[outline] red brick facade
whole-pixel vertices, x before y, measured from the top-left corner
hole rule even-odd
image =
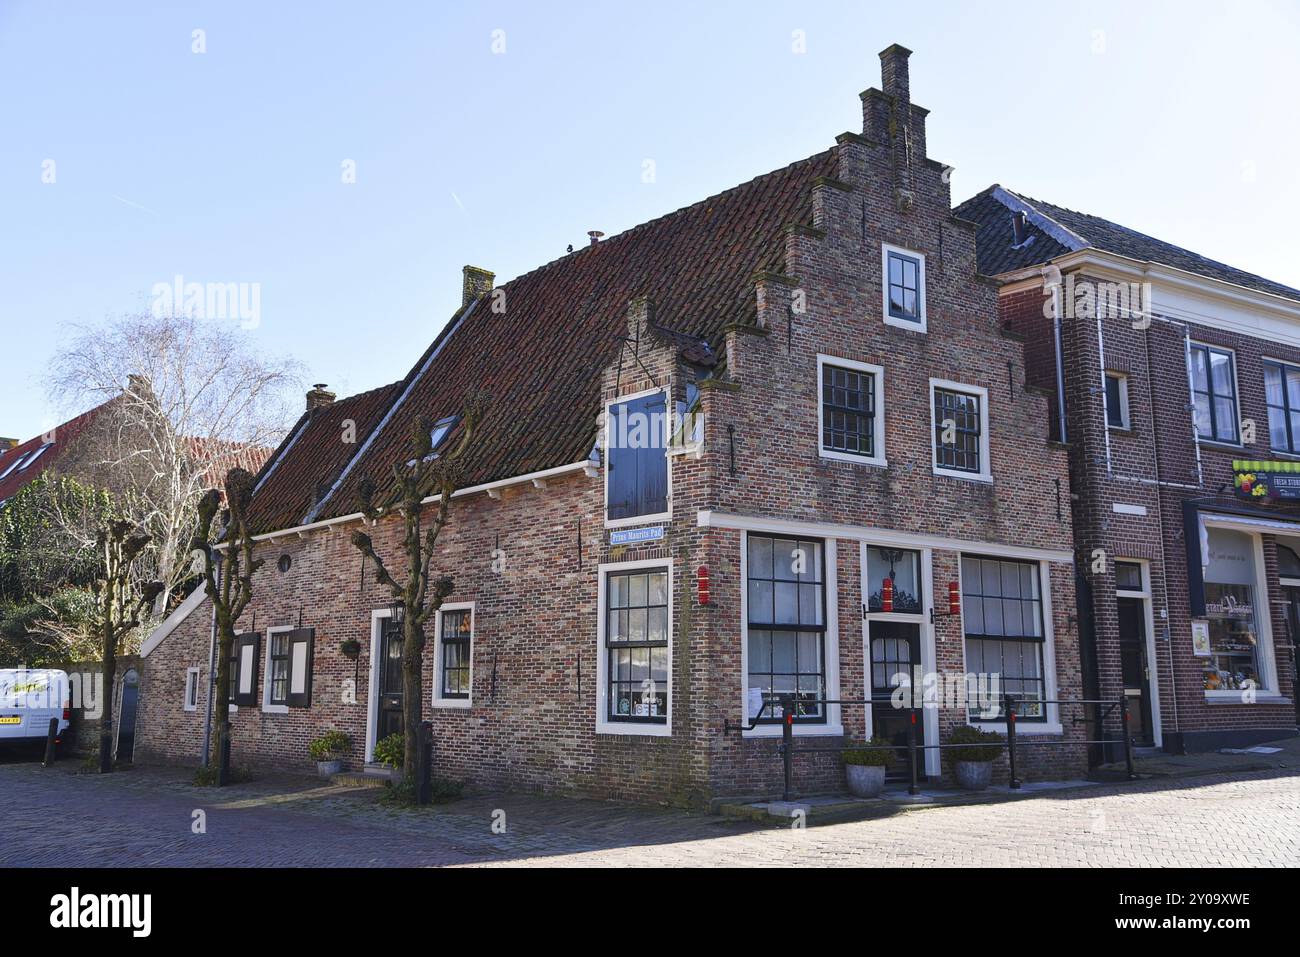
[[[920,551],[926,591],[916,623],[927,670],[964,675],[968,668],[962,616],[947,614],[947,583],[959,581],[963,554],[1024,560],[1046,586],[1042,592],[1049,699],[1083,697],[1075,606],[1067,451],[1047,441],[1048,400],[1031,382],[1022,342],[999,327],[997,286],[977,278],[973,230],[952,216],[944,167],[924,157],[924,111],[906,101],[906,50],[883,53],[887,90],[864,93],[864,132],[838,138],[835,174],[812,183],[810,205],[785,233],[784,267],[753,276],[756,322],[733,325],[712,347],[724,360],[710,370],[684,359],[680,341],[655,322],[653,284],[608,323],[612,334],[627,335],[618,358],[598,372],[603,400],[666,387],[676,402],[695,384],[706,423],[703,452],[670,455],[670,511],[661,540],[639,547],[612,546],[605,520],[604,470],[600,467],[463,495],[439,546],[438,570],[455,576],[454,602],[473,602],[472,698],[468,707],[431,707],[437,770],[481,787],[543,789],[697,805],[722,796],[777,794],[782,776],[776,724],[748,732],[727,729],[745,719],[746,539],[751,534],[793,535],[821,542],[825,553],[827,697],[838,699],[824,725],[797,728],[800,744],[825,749],[868,736],[869,711],[863,704],[871,626],[890,617],[865,613],[861,555],[871,545]],[[372,617],[390,604],[352,545],[347,523],[261,541],[266,559],[242,626],[260,631],[299,624],[316,629],[312,707],[279,713],[244,707],[232,717],[234,762],[307,768],[307,742],[325,728],[342,728],[355,742],[348,764],[363,764],[371,714]],[[659,733],[598,729],[603,631],[600,611],[602,566],[658,560],[671,567],[669,723]],[[137,751],[158,759],[194,761],[200,751],[205,700],[193,711],[182,710],[186,668],[208,666],[211,621],[205,604],[148,650]],[[819,355],[883,368],[883,466],[835,460],[819,453]],[[949,477],[933,471],[932,378],[985,390],[988,481]],[[883,322],[882,243],[925,256],[925,331]],[[1065,746],[1025,748],[1020,765],[1024,778],[1078,776],[1086,766],[1082,727],[1054,708],[1046,723],[1023,722],[1024,733]],[[794,778],[801,794],[843,789],[843,772],[835,753],[798,755]],[[938,743],[967,716],[963,708],[926,709],[926,743]],[[395,555],[397,524],[387,519],[371,530],[380,555]],[[430,633],[424,686],[434,688],[436,650]],[[355,664],[339,652],[345,638],[363,644]],[[696,588],[701,566],[712,580],[707,605]],[[276,568],[282,553],[292,559],[288,572]]]

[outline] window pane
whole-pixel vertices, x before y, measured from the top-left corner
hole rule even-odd
[[[1194,399],[1194,415],[1196,428],[1199,435],[1206,438],[1213,437],[1210,414],[1210,404],[1208,396],[1203,394],[1197,394]]]
[[[1216,432],[1214,438],[1226,441],[1235,441],[1237,433],[1236,426],[1235,399],[1231,398],[1215,397],[1214,402]]]
[[[748,554],[748,573],[751,578],[771,579],[773,571],[773,540],[769,538],[750,536]]]
[[[1285,401],[1283,389],[1283,380],[1281,367],[1265,362],[1264,367],[1266,402],[1271,405],[1283,405]]]
[[[1233,394],[1232,369],[1232,360],[1230,354],[1219,352],[1212,352],[1210,356],[1211,368],[1211,380],[1215,394],[1220,395],[1229,395]]]
[[[775,622],[773,600],[773,583],[769,581],[758,581],[751,579],[749,583],[749,594],[748,615],[751,621],[766,623]]]
[[[1193,388],[1197,391],[1209,392],[1209,385],[1208,362],[1206,351],[1203,347],[1193,347],[1191,351]]]
[[[794,583],[778,582],[775,585],[775,616],[773,620],[778,623],[789,624],[798,624],[799,620],[798,586]]]

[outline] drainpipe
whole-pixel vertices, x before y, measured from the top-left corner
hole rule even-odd
[[[1062,300],[1059,269],[1053,266],[1043,268],[1043,276],[1051,291],[1052,297],[1055,349],[1055,365],[1058,413],[1058,435],[1061,442],[1065,443],[1068,439],[1066,426],[1065,389],[1063,362]]]

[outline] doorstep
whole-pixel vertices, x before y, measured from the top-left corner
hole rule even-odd
[[[356,787],[380,788],[391,781],[389,770],[385,765],[367,764],[360,773],[356,772],[341,772],[331,775],[329,779],[332,783]]]
[[[956,806],[1013,800],[1046,792],[1094,786],[1096,782],[1084,780],[1026,782],[1017,790],[1005,785],[995,785],[981,791],[934,787],[922,788],[916,795],[910,794],[906,785],[887,786],[879,798],[858,798],[843,794],[819,795],[799,798],[791,801],[739,801],[718,804],[716,812],[726,817],[756,821],[767,821],[773,818],[789,820],[802,813],[805,823],[830,823],[884,815],[914,807]]]

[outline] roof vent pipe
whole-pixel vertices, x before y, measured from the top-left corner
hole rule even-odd
[[[590,230],[587,234],[590,238],[590,244],[594,245],[598,243],[602,237],[604,237],[605,233],[599,230]]]

